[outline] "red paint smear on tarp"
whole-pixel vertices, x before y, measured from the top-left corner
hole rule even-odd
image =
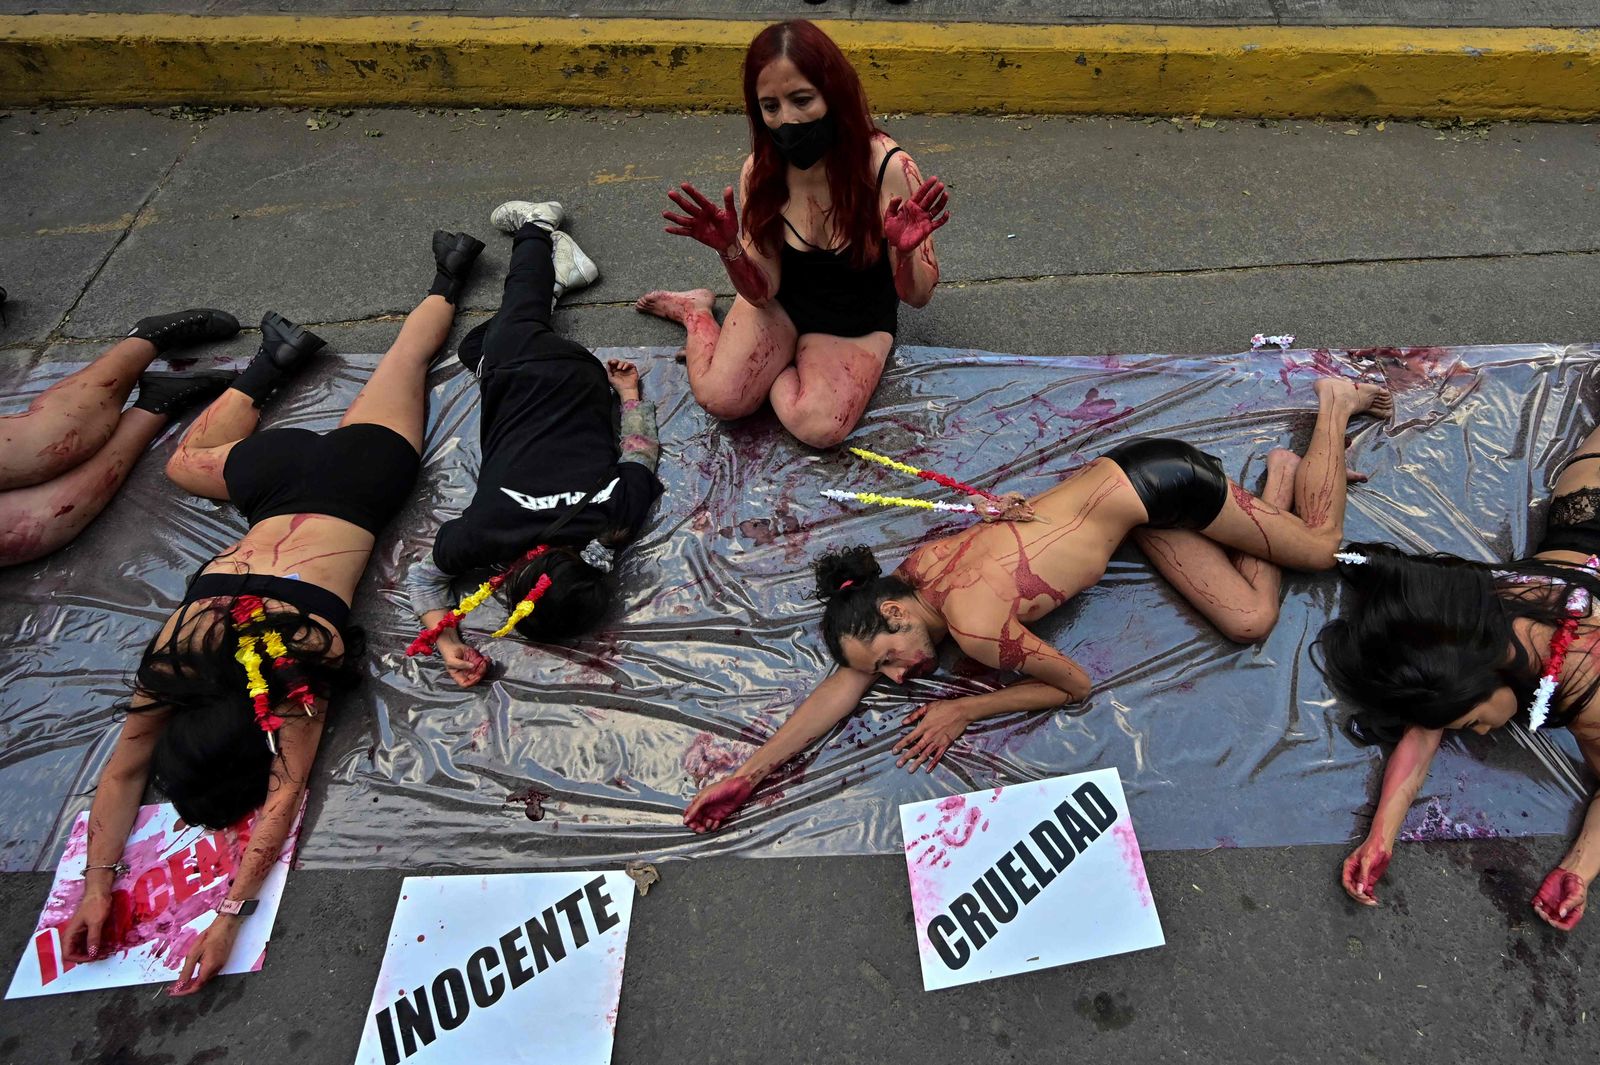
[[[719,779],[730,774],[741,766],[754,749],[753,745],[727,739],[703,731],[697,734],[683,757],[682,764],[685,772],[697,786],[713,779]]]

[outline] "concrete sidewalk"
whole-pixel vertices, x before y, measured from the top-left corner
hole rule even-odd
[[[1150,855],[1151,883],[1169,941],[1165,949],[932,994],[921,991],[903,862],[893,858],[675,862],[637,910],[618,1026],[617,1065],[693,1062],[834,1063],[1058,1062],[1066,1058],[1234,1065],[1449,1061],[1470,1065],[1590,1059],[1600,928],[1594,915],[1565,937],[1540,925],[1526,903],[1566,842],[1550,838],[1401,846],[1374,912],[1349,904],[1335,882],[1343,847]],[[1445,126],[958,117],[885,120],[925,169],[951,182],[953,221],[939,235],[945,282],[927,309],[902,314],[902,340],[1026,353],[1237,351],[1253,332],[1294,332],[1309,346],[1590,340],[1600,335],[1600,199],[1594,167],[1600,127],[1575,125]],[[425,239],[436,225],[491,236],[486,213],[506,197],[559,197],[605,277],[560,310],[557,325],[586,344],[676,344],[681,332],[632,311],[631,300],[654,286],[728,288],[709,252],[659,231],[664,188],[682,178],[713,187],[735,176],[748,137],[740,117],[560,111],[12,112],[1,119],[0,283],[12,292],[0,360],[89,359],[142,313],[215,302],[250,322],[271,306],[311,323],[341,351],[381,351],[430,275]],[[294,871],[265,970],[176,1002],[149,988],[0,1004],[0,1062],[34,1065],[226,1065],[233,1062],[343,1065],[352,1059],[403,870]],[[0,876],[0,965],[18,957],[49,885],[43,873]],[[495,304],[508,250],[492,240],[458,329],[480,322]],[[1343,780],[1353,810],[1369,801],[1376,778]]]

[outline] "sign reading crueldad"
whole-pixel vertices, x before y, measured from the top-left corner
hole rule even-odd
[[[899,808],[926,991],[1162,945],[1165,941],[1116,769],[1108,769],[904,805]]]
[[[605,1065],[610,1062],[633,898],[633,883],[620,871],[406,878],[403,884],[356,1059],[358,1065],[488,1062],[538,1062],[568,1065]]]

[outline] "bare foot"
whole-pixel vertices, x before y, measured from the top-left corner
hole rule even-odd
[[[1350,404],[1351,415],[1366,413],[1381,419],[1389,417],[1393,412],[1392,396],[1388,389],[1373,383],[1359,382],[1340,377],[1323,377],[1314,382],[1314,390],[1320,399],[1344,400]]]
[[[712,313],[715,296],[710,290],[702,288],[683,292],[655,290],[639,298],[634,304],[636,311],[683,324],[686,318],[697,312]]]

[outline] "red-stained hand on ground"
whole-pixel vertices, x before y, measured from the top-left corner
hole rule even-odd
[[[1374,890],[1377,883],[1383,876],[1391,859],[1392,851],[1378,840],[1369,837],[1343,864],[1342,881],[1344,888],[1351,898],[1364,905],[1373,906],[1379,905]]]
[[[462,641],[451,632],[447,632],[438,642],[438,650],[451,677],[460,687],[471,687],[481,682],[492,662],[475,649]]]
[[[1579,875],[1569,870],[1558,868],[1548,874],[1532,901],[1532,906],[1541,918],[1554,927],[1564,931],[1571,931],[1582,917],[1586,903],[1587,884]]]
[[[896,196],[889,203],[884,221],[885,235],[891,246],[903,254],[913,251],[935,231],[949,221],[949,213],[946,207],[948,198],[945,187],[937,177],[928,177],[908,201]]]
[[[668,234],[689,236],[723,255],[738,243],[739,225],[734,205],[734,194],[732,186],[725,188],[723,206],[719,208],[696,189],[692,183],[684,182],[678,190],[668,191],[669,198],[685,213],[663,212],[662,217],[672,224],[664,229]]]
[[[917,708],[905,720],[904,724],[916,726],[911,733],[897,743],[892,750],[900,756],[896,764],[913,773],[925,763],[927,772],[931,773],[951,745],[964,731],[969,721],[958,704],[953,701],[934,701]]]
[[[108,896],[96,893],[89,893],[84,896],[68,924],[62,931],[65,958],[74,963],[84,963],[95,960],[107,953],[104,937],[108,930],[111,900]]]
[[[684,815],[684,823],[697,834],[715,830],[748,800],[755,787],[749,780],[739,777],[731,777],[702,789],[691,802]]]
[[[200,989],[225,965],[232,950],[242,918],[219,915],[195,942],[181,966],[179,978],[168,993],[175,997],[189,995]]]

